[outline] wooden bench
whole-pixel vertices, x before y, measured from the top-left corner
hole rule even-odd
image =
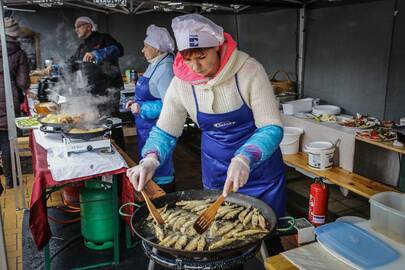
[[[287,258],[280,254],[270,257],[266,258],[265,262],[264,263],[266,270],[297,270],[300,268],[298,268],[291,263]]]
[[[323,177],[337,185],[338,185],[364,197],[369,198],[373,195],[380,192],[387,191],[398,191],[391,187],[357,174],[351,172],[339,167],[334,167],[328,170],[321,171],[312,168],[307,165],[307,155],[301,152],[296,154],[290,155],[283,155],[283,157],[285,164],[296,169],[298,171],[304,174],[313,178],[316,177]]]

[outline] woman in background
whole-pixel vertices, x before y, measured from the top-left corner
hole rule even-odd
[[[173,52],[175,47],[173,38],[170,35],[166,28],[150,25],[147,30],[142,51],[149,65],[143,76],[139,78],[135,88],[135,100],[127,103],[135,117],[135,122],[137,131],[138,153],[139,158],[141,158],[141,153],[147,139],[151,130],[156,124],[159,117],[166,92],[173,77],[173,61],[174,57]],[[171,151],[165,161],[156,172],[153,179],[164,190],[169,193],[175,191],[174,180],[174,172]]]

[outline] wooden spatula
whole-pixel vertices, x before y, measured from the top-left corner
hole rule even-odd
[[[147,193],[142,190],[141,189],[141,194],[142,194],[146,203],[151,215],[156,222],[161,225],[165,223],[159,212],[152,202],[149,198],[147,194]]]
[[[226,198],[221,194],[213,204],[198,217],[193,226],[197,233],[202,234],[208,229],[215,218],[216,215],[219,208]],[[229,192],[233,189],[231,188],[230,188]]]

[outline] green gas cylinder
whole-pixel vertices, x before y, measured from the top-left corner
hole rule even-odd
[[[113,246],[113,229],[114,223],[113,216],[112,193],[112,189],[110,185],[101,181],[102,180],[93,179],[95,180],[89,180],[85,182],[85,187],[81,189],[80,194],[81,216],[81,231],[84,238],[84,243],[87,248],[97,250],[102,250],[110,248]]]

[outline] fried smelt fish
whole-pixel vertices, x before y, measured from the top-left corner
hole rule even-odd
[[[172,228],[173,228],[174,231],[180,230],[180,229],[184,223],[186,223],[189,218],[188,214],[183,216],[179,217],[175,223],[174,223]]]
[[[192,219],[188,221],[181,226],[180,231],[183,234],[185,234],[188,228],[193,226],[194,222],[195,222],[195,218],[192,218]]]
[[[206,242],[204,234],[203,236],[200,236],[200,237],[197,244],[197,251],[203,251],[205,246],[206,246]]]
[[[247,236],[250,236],[258,234],[265,234],[269,232],[266,230],[254,229],[250,229],[252,230],[246,230],[242,232],[236,233],[234,236],[234,238],[243,238]]]
[[[177,223],[178,220],[182,219],[187,216],[189,215],[185,212],[182,212],[180,215],[167,220],[165,225],[166,227],[170,227],[173,228],[175,223]]]
[[[178,235],[176,234],[173,234],[169,235],[163,239],[163,240],[159,242],[159,245],[163,246],[167,246],[168,248],[169,244],[168,246],[169,242],[170,242],[174,239],[175,239],[173,243],[177,241],[178,237]]]
[[[230,222],[228,223],[227,223],[223,226],[220,228],[219,229],[216,234],[217,236],[221,236],[225,234],[231,230],[236,226],[236,223],[232,223]]]
[[[264,217],[260,214],[258,216],[259,220],[258,218],[259,223],[259,227],[264,230],[266,229],[266,221]]]
[[[245,217],[243,221],[243,225],[246,226],[250,223],[253,215],[253,214],[258,210],[254,209],[250,211]]]
[[[227,220],[235,218],[244,208],[245,207],[238,207],[240,208],[236,208],[236,209],[229,212],[225,215],[223,217],[224,220]]]
[[[244,219],[251,209],[250,205],[249,207],[244,210],[243,211],[239,213],[238,218],[242,224]]]
[[[178,217],[179,216],[183,213],[184,213],[184,212],[180,210],[181,211],[175,211],[170,214],[165,221],[165,222],[169,222],[174,218]]]
[[[236,227],[224,235],[223,238],[226,239],[233,238],[234,235],[239,232],[243,230],[244,227],[243,224],[239,223]]]
[[[189,251],[194,251],[197,247],[198,243],[200,239],[200,236],[197,236],[193,238],[186,246],[184,250]]]
[[[228,205],[224,206],[221,206],[218,211],[216,216],[215,217],[216,219],[220,219],[221,218],[230,212],[232,212],[236,207],[233,205],[226,206]]]
[[[186,235],[184,235],[180,236],[180,237],[175,244],[174,248],[177,249],[181,249],[187,244],[187,240],[188,240]]]
[[[169,216],[173,213],[174,213],[174,210],[172,209],[170,209],[168,210],[161,215],[164,220],[166,221]]]
[[[252,227],[253,228],[257,228],[258,224],[259,214],[260,213],[256,212],[252,215],[252,221],[251,219]]]
[[[158,210],[161,215],[165,213],[167,209],[168,205],[167,204],[163,207],[158,209]],[[147,218],[147,220],[152,220],[152,216],[149,214]]]
[[[169,240],[165,246],[167,247],[171,247],[173,245],[179,240],[180,236],[179,234],[175,234],[175,236],[171,239]]]
[[[185,231],[185,234],[190,237],[197,235],[197,233],[195,229],[194,230],[193,226],[189,226]]]
[[[198,212],[206,209],[211,205],[209,204],[202,204],[204,205],[200,205],[195,207],[190,210],[193,212]]]
[[[215,238],[217,234],[218,228],[218,222],[216,221],[214,221],[209,228],[208,236],[211,238]]]
[[[155,234],[157,238],[159,241],[163,241],[165,237],[164,231],[158,224],[157,226],[154,222],[153,226],[155,231]]]
[[[228,238],[230,239],[225,239],[218,241],[214,243],[209,246],[208,250],[213,250],[222,248],[229,245],[230,244],[238,240],[237,238]]]
[[[214,201],[212,199],[208,199],[206,200],[197,200],[185,201],[181,201],[176,203],[177,206],[182,206],[183,209],[192,209],[199,206],[208,204]]]

